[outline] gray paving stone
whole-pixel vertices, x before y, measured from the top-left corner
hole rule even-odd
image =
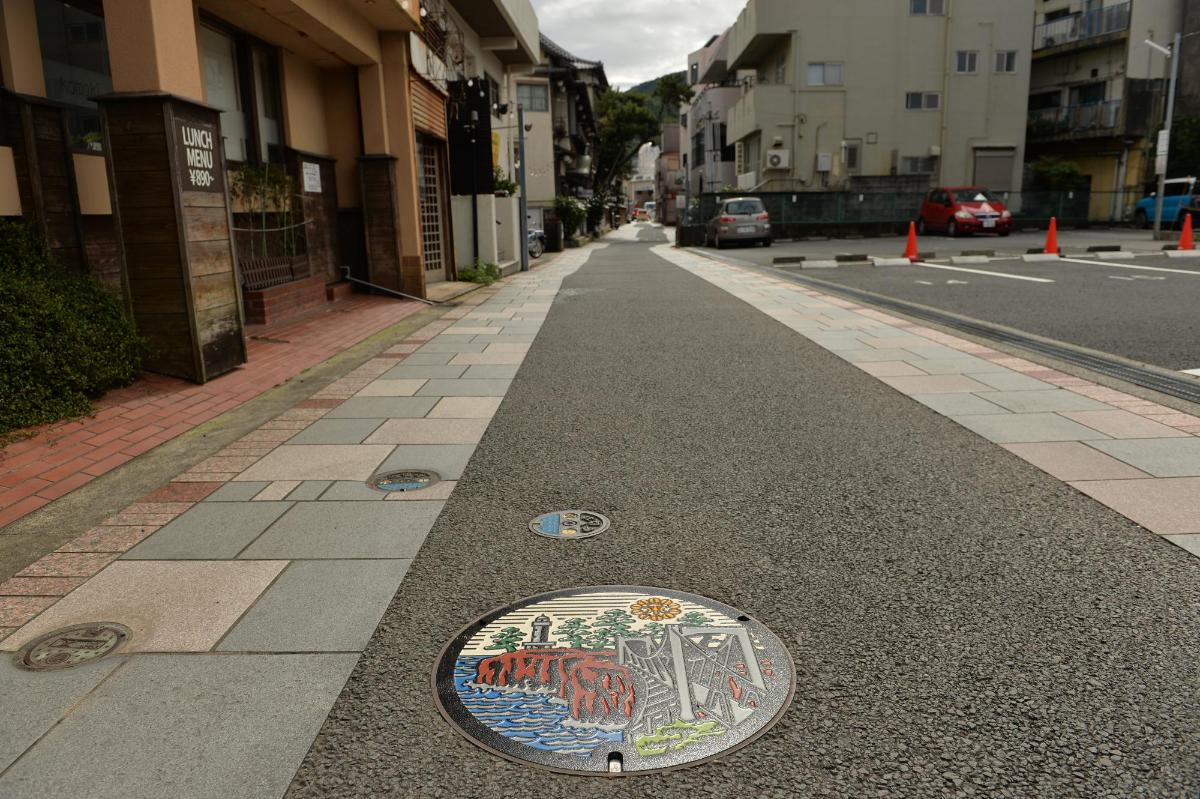
[[[405,559],[391,560],[321,560],[292,562],[218,646],[217,651],[281,652],[315,652],[360,651],[364,648],[412,561]]]
[[[321,495],[332,483],[332,481],[324,480],[305,480],[287,496],[287,500],[298,501],[310,501],[318,499]]]
[[[1183,477],[1200,476],[1200,438],[1183,438],[1141,439],[1099,441],[1091,444],[1097,449],[1156,477]]]
[[[229,482],[205,498],[204,502],[245,502],[250,500],[270,484],[269,482],[246,481],[248,482]]]
[[[299,503],[240,555],[248,559],[396,558],[412,558],[445,504],[440,501],[384,502],[322,501]]]
[[[455,480],[460,478],[476,447],[473,443],[463,445],[399,445],[379,468],[379,471],[390,469],[431,469],[439,474],[442,479]]]
[[[451,380],[431,379],[418,392],[418,396],[453,397],[503,397],[507,392],[512,380],[504,379],[467,379]]]
[[[963,426],[996,443],[1023,443],[1065,441],[1096,441],[1109,439],[1104,434],[1053,413],[1029,413],[1011,414],[999,415],[963,415],[950,417]]]
[[[446,365],[410,363],[406,361],[383,374],[383,379],[409,379],[432,378],[453,379],[462,377],[467,366],[444,364]]]
[[[116,656],[78,667],[61,671],[39,672],[26,671],[15,666],[11,656],[0,659],[0,695],[3,707],[0,724],[0,773],[4,770],[66,714],[74,705],[125,661],[124,657]]]
[[[516,375],[520,367],[515,365],[474,365],[469,367],[465,373],[460,376],[464,379],[502,379],[511,381]]]
[[[315,422],[288,441],[288,444],[360,444],[386,420],[382,418],[375,419],[322,419]]]
[[[463,353],[470,352],[475,353],[484,351],[488,342],[482,342],[471,341],[469,336],[451,335],[449,336],[439,336],[431,340],[418,349],[416,354],[423,353]]]
[[[877,349],[864,347],[863,349],[839,349],[835,351],[838,356],[852,363],[865,363],[891,361],[916,360],[910,351],[903,349]]]
[[[232,559],[292,506],[291,502],[262,501],[237,503],[199,503],[140,543],[122,557],[128,559],[180,560],[192,559],[207,560]]]
[[[282,796],[356,661],[356,654],[312,654],[308,655],[204,655],[135,657],[91,694],[0,778],[0,796],[76,796],[91,799],[257,799]]]
[[[320,496],[321,501],[365,501],[386,499],[387,493],[369,487],[365,482],[349,481],[336,481]]]
[[[448,352],[418,351],[407,356],[400,365],[444,365],[448,364],[451,358],[458,353]]]
[[[1005,408],[985,400],[974,394],[931,394],[927,395],[910,395],[911,398],[946,416],[985,414],[1003,414],[1007,412]]]
[[[971,357],[935,359],[907,358],[906,361],[917,366],[929,374],[969,374],[994,373],[1009,372],[1007,368],[984,359]]]
[[[978,380],[997,390],[1008,391],[1047,390],[1058,388],[1052,384],[1018,373],[1007,370],[1003,372],[991,373],[983,373],[973,376]]]
[[[435,397],[357,397],[348,400],[332,410],[325,418],[331,419],[413,418],[425,416],[437,401]]]
[[[980,397],[1017,413],[1033,413],[1067,411],[1108,410],[1112,407],[1093,399],[1062,389],[1029,390],[978,392]]]

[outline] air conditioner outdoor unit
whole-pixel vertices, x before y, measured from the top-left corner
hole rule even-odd
[[[769,170],[783,170],[790,169],[791,151],[782,149],[778,150],[769,150],[766,155],[766,168]]]

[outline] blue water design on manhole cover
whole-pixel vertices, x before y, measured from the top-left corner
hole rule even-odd
[[[488,614],[461,631],[445,648],[433,674],[438,708],[457,731],[488,751],[511,760],[564,772],[609,775],[649,772],[701,763],[746,745],[769,729],[785,713],[794,692],[795,667],[783,643],[765,626],[736,609],[704,597],[668,589],[633,586],[600,586],[562,590],[534,596]]]
[[[610,525],[609,519],[603,515],[592,511],[580,510],[563,510],[540,515],[529,522],[529,529],[536,534],[546,537],[560,539],[574,539],[591,537],[604,532]]]
[[[441,478],[437,474],[427,470],[405,470],[389,472],[375,475],[367,482],[371,487],[387,492],[405,492],[416,491],[428,488],[438,482]]]

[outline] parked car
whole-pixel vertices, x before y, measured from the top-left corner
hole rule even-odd
[[[944,232],[950,236],[980,232],[993,232],[1005,237],[1011,233],[1013,225],[1012,214],[997,195],[982,187],[943,187],[932,190],[923,201],[918,220],[918,232],[923,233],[933,230]]]
[[[1200,200],[1196,193],[1197,177],[1192,177],[1165,180],[1163,203],[1163,221],[1166,226],[1181,224],[1187,208],[1195,208]],[[1152,226],[1155,220],[1157,199],[1156,192],[1152,193],[1138,201],[1135,207],[1135,222],[1139,227],[1146,228]]]
[[[646,201],[643,205],[639,213],[639,219],[652,222],[655,218],[656,206],[656,202],[652,201]]]
[[[773,239],[770,217],[762,201],[753,197],[739,197],[725,200],[718,208],[715,216],[707,222],[705,234],[706,245],[720,249],[729,243],[740,242],[761,243],[767,247],[771,246]]]

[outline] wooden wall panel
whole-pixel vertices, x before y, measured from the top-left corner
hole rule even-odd
[[[368,264],[368,281],[398,291],[402,291],[401,256],[397,218],[395,182],[395,159],[390,156],[364,156],[359,159],[362,202]]]

